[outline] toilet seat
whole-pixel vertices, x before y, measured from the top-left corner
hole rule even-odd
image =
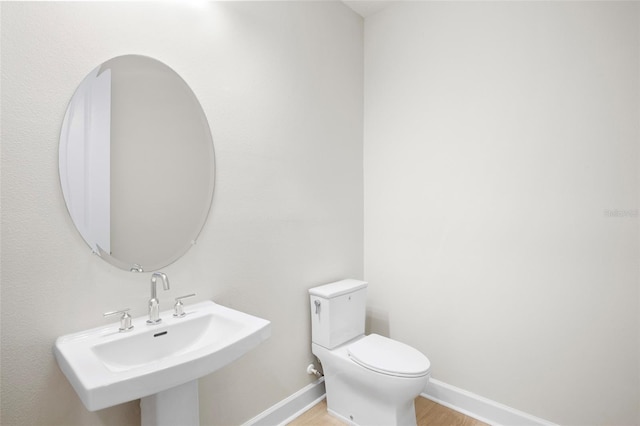
[[[413,347],[397,341],[375,334],[371,334],[348,346],[347,350],[350,358],[361,366],[379,373],[399,377],[422,377],[429,373],[430,367],[430,362],[427,357]]]

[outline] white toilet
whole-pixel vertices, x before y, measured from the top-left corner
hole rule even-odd
[[[312,351],[322,364],[325,380],[328,411],[333,415],[348,423],[366,426],[416,425],[414,399],[425,389],[430,377],[430,361],[421,352],[407,345],[376,334],[365,336],[366,298],[367,282],[347,279],[310,289],[310,296],[312,331]]]

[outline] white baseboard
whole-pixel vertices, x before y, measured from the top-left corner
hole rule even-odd
[[[432,378],[421,396],[459,412],[476,419],[496,426],[500,425],[511,426],[515,425],[522,426],[556,426],[555,424],[488,399],[464,390],[433,379]]]
[[[520,411],[472,393],[437,380],[431,379],[421,396],[466,415],[495,426],[558,426],[553,423]],[[243,424],[242,426],[284,426],[325,398],[325,389],[324,378],[322,377]]]
[[[324,377],[322,377],[301,389],[295,393],[243,424],[242,426],[280,426],[285,425],[318,403],[325,398],[325,392]]]

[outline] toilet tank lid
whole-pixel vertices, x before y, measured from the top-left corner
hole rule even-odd
[[[367,287],[368,283],[366,282],[353,279],[346,279],[309,289],[309,294],[329,299]]]

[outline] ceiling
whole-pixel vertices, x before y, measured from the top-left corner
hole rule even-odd
[[[393,2],[393,0],[389,1],[390,0],[343,0],[343,4],[344,3],[353,10],[364,18],[365,18],[383,9]]]

